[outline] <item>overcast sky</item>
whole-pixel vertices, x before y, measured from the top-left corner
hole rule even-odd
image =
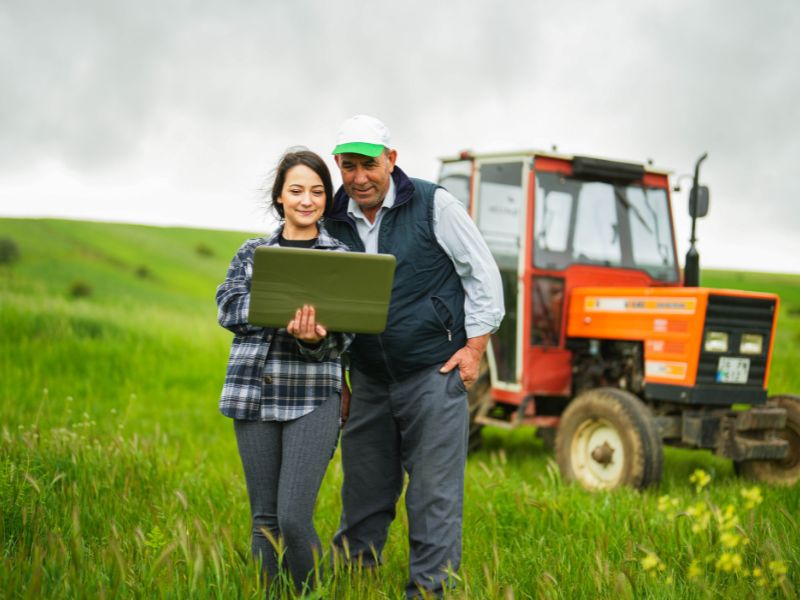
[[[340,121],[356,113],[374,114],[390,126],[403,170],[418,177],[436,178],[439,157],[467,148],[479,151],[558,147],[559,151],[642,162],[649,158],[678,175],[690,172],[698,155],[709,152],[700,177],[711,189],[711,212],[697,227],[702,265],[800,273],[800,4],[797,0],[623,1],[596,2],[523,0],[507,2],[338,0],[334,1],[78,1],[3,0],[0,11],[0,216],[49,216],[260,231],[271,229],[258,189],[286,147],[301,144],[328,157]],[[690,228],[684,192],[673,194],[679,252],[685,253]]]

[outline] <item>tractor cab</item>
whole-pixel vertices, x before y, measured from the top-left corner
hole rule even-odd
[[[439,182],[461,200],[476,223],[499,265],[503,282],[507,314],[499,331],[493,336],[490,356],[492,387],[498,398],[521,401],[526,394],[568,397],[571,393],[572,364],[565,338],[565,301],[572,288],[589,285],[661,287],[681,285],[670,208],[668,172],[636,164],[532,151],[514,154],[464,155],[443,159]]]
[[[502,276],[506,315],[498,331],[493,333],[479,379],[470,391],[470,448],[478,447],[483,425],[511,428],[533,424],[547,445],[553,445],[563,475],[589,488],[642,487],[659,482],[663,443],[712,450],[735,461],[738,469],[763,479],[790,482],[800,480],[800,400],[792,397],[767,398],[767,382],[779,301],[776,295],[697,287],[697,250],[687,253],[687,280],[683,282],[677,257],[670,199],[669,172],[641,164],[537,151],[484,154],[468,152],[442,159],[439,182],[464,204],[493,254]],[[697,163],[690,205],[692,219],[706,214],[709,190],[697,184],[699,167]],[[749,405],[751,409],[733,411],[734,405]]]

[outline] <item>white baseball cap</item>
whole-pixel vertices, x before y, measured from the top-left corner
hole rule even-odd
[[[334,155],[346,153],[354,153],[374,157],[382,153],[385,148],[389,148],[391,143],[389,130],[381,121],[374,117],[366,115],[356,115],[347,119],[340,127],[336,137],[336,146],[333,151]]]

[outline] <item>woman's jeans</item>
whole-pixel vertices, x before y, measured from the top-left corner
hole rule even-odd
[[[245,475],[252,517],[252,552],[270,582],[279,571],[277,550],[264,533],[268,531],[275,540],[282,539],[285,547],[284,566],[288,568],[296,588],[301,591],[304,585],[312,588],[313,580],[312,574],[321,557],[321,544],[313,523],[313,512],[319,489],[338,440],[340,400],[338,392],[306,416],[287,422],[234,420],[234,429]]]

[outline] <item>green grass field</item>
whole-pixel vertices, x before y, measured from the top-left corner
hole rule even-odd
[[[249,517],[244,484],[230,421],[218,414],[217,406],[231,335],[216,325],[214,293],[236,248],[247,236],[241,233],[52,220],[0,219],[0,239],[11,238],[19,245],[20,261],[0,268],[0,598],[261,598],[264,594],[249,558]],[[488,429],[483,449],[468,458],[461,583],[451,598],[695,598],[796,597],[800,581],[800,488],[775,488],[738,480],[729,462],[704,453],[667,449],[661,487],[641,493],[626,489],[594,495],[562,482],[552,458],[529,428],[508,433]],[[776,292],[783,299],[769,392],[800,392],[800,377],[793,367],[800,359],[800,276],[729,272],[704,272],[703,285]],[[316,598],[401,598],[406,578],[407,547],[405,514],[401,507],[387,543],[385,564],[375,573],[341,571],[324,574]],[[338,520],[341,467],[338,456],[332,462],[319,497],[316,520],[322,540],[330,540]],[[699,490],[689,479],[698,468],[711,475],[710,483]]]

